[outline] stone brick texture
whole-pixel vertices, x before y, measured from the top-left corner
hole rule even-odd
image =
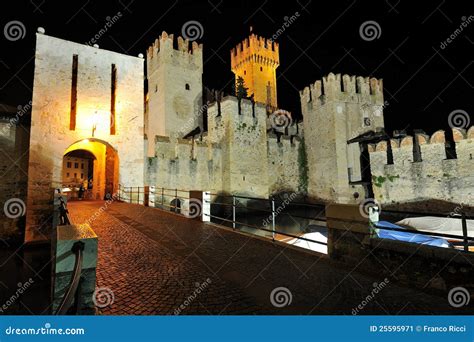
[[[375,285],[384,281],[385,277],[365,274],[357,267],[348,267],[338,262],[330,260],[327,256],[294,249],[214,225],[186,218],[163,210],[118,202],[113,202],[90,224],[99,237],[99,254],[97,272],[97,287],[107,287],[113,292],[114,300],[112,304],[98,309],[99,314],[123,315],[128,314],[214,314],[354,314],[354,309],[370,295]],[[456,309],[450,306],[446,296],[436,295],[398,285],[395,278],[390,278],[386,286],[360,309],[356,314],[465,314],[469,308]],[[79,223],[88,219],[102,206],[103,202],[69,202],[72,221]],[[292,300],[290,304],[280,308],[271,304],[270,293],[277,287],[285,287],[291,292]],[[196,295],[196,289],[209,280],[208,286]]]

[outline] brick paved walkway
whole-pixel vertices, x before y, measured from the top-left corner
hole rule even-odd
[[[210,224],[206,224],[157,209],[123,203],[113,203],[92,222],[92,227],[99,237],[99,254],[97,276],[97,286],[110,288],[114,295],[114,303],[99,310],[104,314],[315,314],[352,314],[352,310],[364,300],[383,279],[367,276],[333,261],[324,256],[320,257],[241,234]],[[400,286],[391,281],[373,299],[369,300],[359,314],[428,314],[439,313],[448,314],[459,313],[449,306],[447,299]],[[69,202],[72,220],[76,223],[83,222],[94,214],[105,202]],[[292,299],[291,304],[281,308],[273,306],[269,298],[276,287],[286,287],[291,293]]]

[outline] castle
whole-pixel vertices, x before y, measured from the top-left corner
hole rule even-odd
[[[143,56],[133,57],[48,36],[40,29],[37,38],[32,113],[27,208],[27,240],[41,239],[51,202],[53,189],[60,187],[64,154],[77,150],[86,150],[94,155],[94,198],[102,199],[105,194],[118,191],[119,185],[136,187],[153,186],[174,189],[208,191],[264,198],[280,193],[296,193],[324,202],[357,203],[366,198],[374,198],[381,203],[405,202],[435,198],[460,203],[474,203],[474,130],[453,129],[458,159],[446,159],[444,131],[437,132],[430,137],[423,135],[389,138],[384,130],[384,101],[382,79],[329,74],[300,92],[303,121],[297,124],[291,120],[291,114],[278,108],[276,69],[279,65],[279,47],[277,43],[253,34],[230,52],[232,70],[236,77],[244,80],[250,99],[215,94],[215,102],[204,101],[203,70],[203,45],[163,32],[146,52],[146,76]],[[148,89],[145,95],[144,78]]]
[[[198,109],[195,92],[184,93],[186,76],[201,80],[202,64],[202,47],[193,43],[192,49],[185,53],[187,42],[178,37],[179,55],[170,42],[174,38],[164,33],[147,53],[150,88],[147,110],[147,118],[167,116],[174,121],[176,109],[160,110],[166,106],[165,101],[159,101],[159,95],[153,94],[156,70],[167,67],[159,64],[160,54],[174,57],[172,64],[188,66],[175,71],[174,78],[178,83],[172,82],[164,92],[178,91],[186,94],[187,100],[181,99],[175,103],[189,103],[193,109],[178,127],[185,127],[190,131],[202,116],[202,108],[207,110],[207,131],[197,137],[182,139],[188,133],[180,129],[162,135],[158,130],[147,134],[149,150],[145,173],[149,184],[167,188],[210,190],[265,198],[277,193],[294,192],[307,195],[311,199],[329,202],[356,203],[366,198],[373,198],[382,204],[430,199],[434,198],[460,203],[474,203],[474,176],[468,171],[474,167],[472,156],[474,152],[473,130],[453,129],[458,159],[446,159],[444,132],[436,132],[432,138],[422,134],[417,136],[423,158],[416,158],[412,137],[391,138],[384,132],[384,112],[383,81],[375,78],[329,74],[300,92],[303,123],[292,123],[290,117],[281,128],[274,125],[275,113],[279,113],[276,93],[276,70],[279,65],[279,47],[277,43],[253,34],[230,51],[231,66],[236,78],[242,77],[254,102],[230,96],[223,97]],[[387,160],[387,152],[392,154],[391,160]],[[392,147],[388,152],[387,143]]]

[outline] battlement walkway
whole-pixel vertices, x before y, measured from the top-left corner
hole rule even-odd
[[[211,224],[189,219],[163,210],[125,203],[117,202],[107,206],[104,202],[92,201],[68,203],[72,220],[76,223],[82,223],[95,216],[90,224],[99,237],[99,251],[97,271],[97,287],[109,288],[114,297],[113,303],[98,310],[103,314],[346,314],[354,314],[354,308],[362,304],[357,314],[451,314],[462,313],[449,306],[446,298],[399,286],[395,282],[368,276],[331,260],[327,256],[298,250],[236,232]],[[272,291],[279,292],[283,286],[284,294],[271,301]],[[279,308],[281,302],[288,303],[291,296],[291,303]],[[380,288],[383,283],[382,288],[374,295],[374,287]]]

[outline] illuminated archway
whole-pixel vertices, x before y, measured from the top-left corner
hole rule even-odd
[[[89,138],[78,141],[70,145],[64,152],[63,157],[74,151],[84,150],[89,152],[96,158],[93,160],[92,189],[89,198],[99,200],[105,199],[106,195],[111,195],[117,192],[119,181],[119,175],[118,173],[119,167],[118,152],[107,142],[99,139]]]

